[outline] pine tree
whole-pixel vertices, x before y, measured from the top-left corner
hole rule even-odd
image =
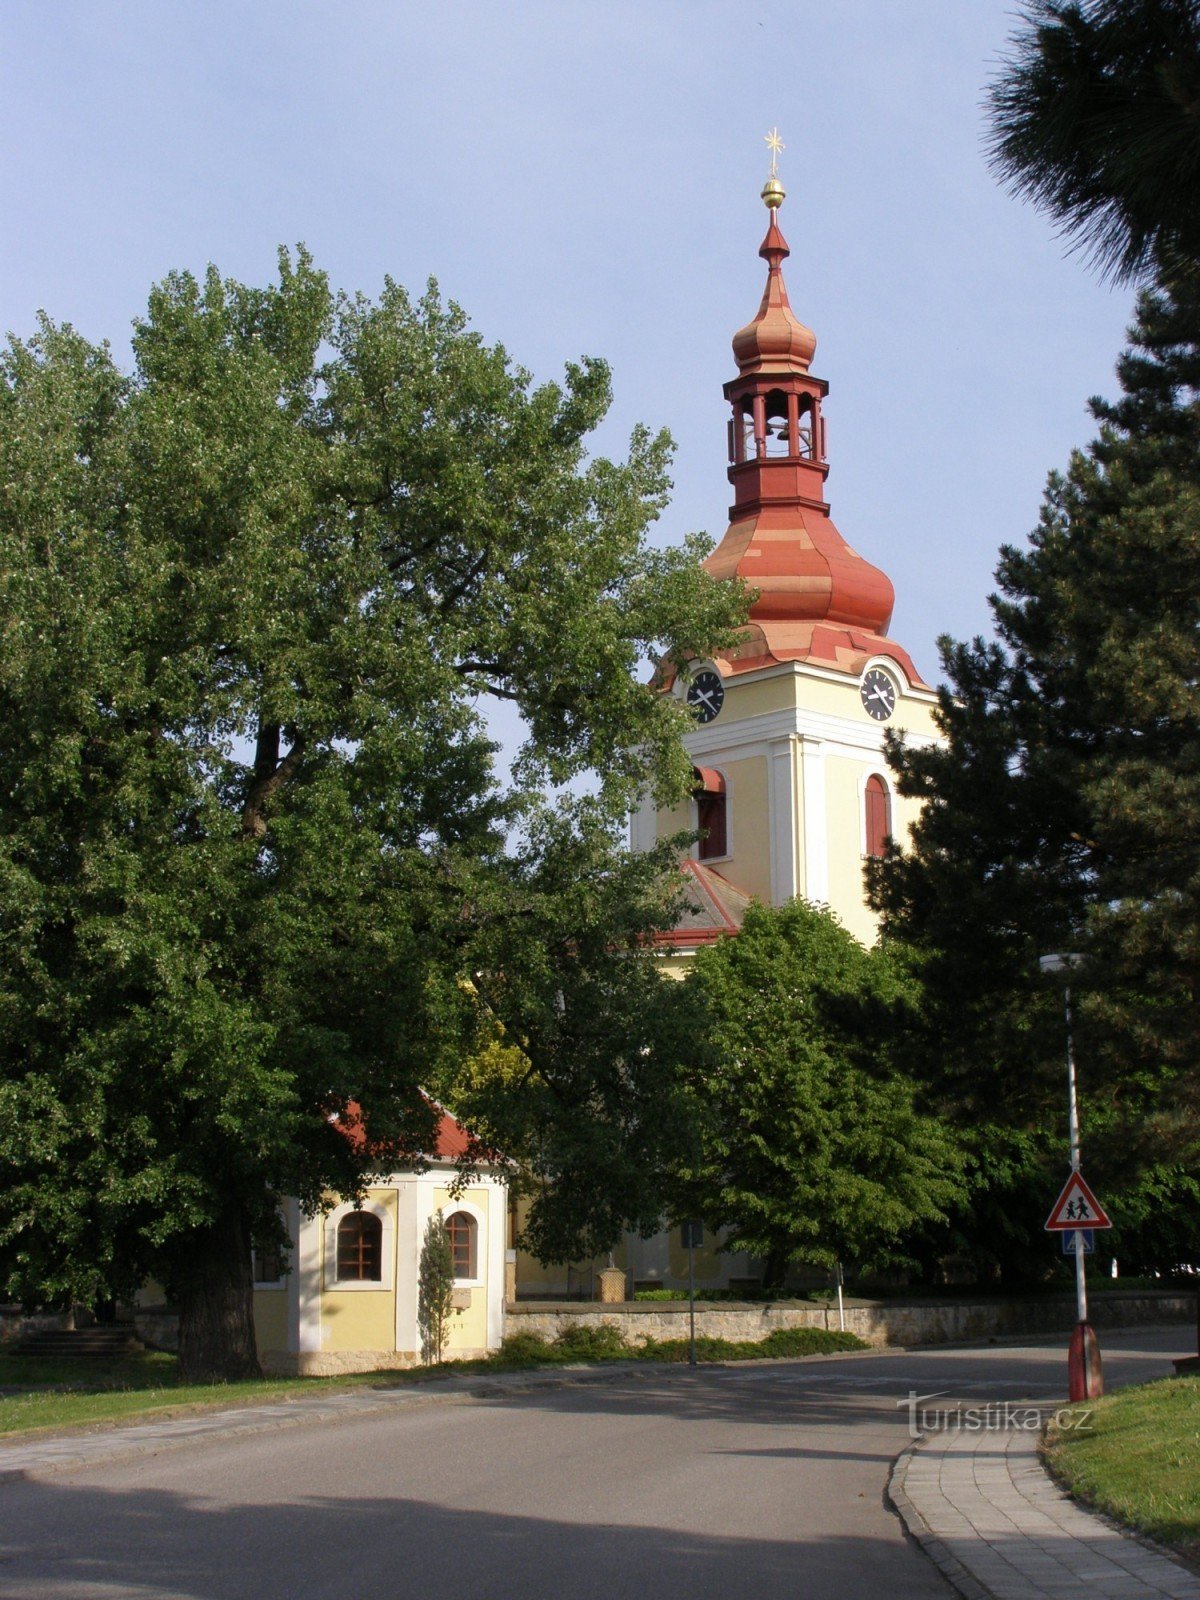
[[[1026,549],[1004,548],[993,603],[998,641],[942,645],[950,687],[940,698],[945,748],[890,751],[903,791],[925,801],[910,856],[895,854],[875,872],[872,893],[889,932],[920,947],[928,996],[928,1077],[942,1100],[976,1128],[980,1161],[990,1144],[1021,1152],[1013,1182],[1027,1193],[1033,1170],[1063,1161],[1061,996],[1037,978],[1037,955],[1052,950],[1078,950],[1089,958],[1076,983],[1089,1164],[1113,1183],[1135,1185],[1166,1162],[1195,1163],[1200,1152],[1200,617],[1200,292],[1191,277],[1142,296],[1115,402],[1093,401],[1100,434],[1048,487],[1040,524]]]
[[[1200,5],[1196,0],[1030,0],[1012,54],[991,90],[993,163],[1015,190],[1044,206],[1113,278],[1143,278],[1157,269],[1179,272],[1200,261]]]

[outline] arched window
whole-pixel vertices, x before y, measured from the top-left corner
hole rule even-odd
[[[336,1274],[337,1281],[382,1281],[382,1224],[379,1217],[367,1211],[350,1211],[342,1218],[337,1227]]]
[[[714,769],[697,767],[693,769],[695,781],[694,795],[697,811],[697,827],[701,834],[698,845],[698,856],[700,860],[723,858],[729,854],[726,784],[723,775]]]
[[[864,788],[864,831],[865,855],[869,857],[882,857],[886,852],[886,848],[891,835],[891,809],[889,792],[882,778],[873,774],[868,778]]]
[[[477,1278],[477,1222],[468,1212],[456,1211],[445,1220],[450,1243],[453,1265],[453,1274],[456,1279],[473,1279]]]

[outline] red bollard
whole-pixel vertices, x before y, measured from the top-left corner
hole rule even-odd
[[[1068,1398],[1073,1403],[1100,1398],[1104,1392],[1100,1350],[1094,1329],[1088,1322],[1079,1322],[1073,1330],[1070,1341],[1068,1359]]]

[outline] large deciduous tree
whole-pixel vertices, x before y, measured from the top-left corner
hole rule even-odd
[[[878,869],[873,893],[887,929],[925,951],[929,1074],[938,1093],[978,1128],[982,1161],[989,1141],[1008,1151],[1023,1144],[1018,1189],[1046,1198],[1064,1163],[1063,1000],[1037,976],[1037,955],[1066,948],[1089,957],[1074,979],[1089,1167],[1105,1179],[1119,1217],[1121,1185],[1128,1189],[1130,1219],[1140,1214],[1139,1185],[1184,1193],[1200,1159],[1200,677],[1200,285],[1191,276],[1142,297],[1130,347],[1119,364],[1120,398],[1093,404],[1100,436],[1049,484],[1040,524],[1027,547],[1003,550],[994,605],[997,641],[943,645],[950,686],[940,697],[944,748],[891,748],[902,791],[925,802],[910,855],[895,854]]]
[[[178,273],[153,290],[129,375],[68,327],[49,324],[0,358],[0,1252],[5,1292],[27,1299],[88,1300],[125,1292],[152,1273],[179,1299],[183,1364],[194,1376],[254,1370],[250,1242],[277,1234],[279,1197],[358,1193],[372,1167],[428,1148],[432,1110],[420,1089],[453,1087],[461,1064],[504,1027],[525,1044],[540,1093],[515,1080],[497,1122],[518,1154],[536,1103],[537,1135],[547,1141],[620,1074],[602,1053],[539,1062],[558,989],[613,989],[609,972],[667,912],[663,862],[629,864],[614,842],[619,820],[644,787],[664,798],[687,789],[678,708],[637,680],[638,660],[653,652],[705,653],[729,638],[741,601],[700,573],[695,542],[666,555],[646,545],[646,528],[666,502],[669,441],[638,429],[625,462],[588,457],[586,440],[609,404],[607,369],[587,360],[539,388],[432,290],[416,304],[390,281],[378,301],[336,297],[302,251],[267,289]],[[482,710],[496,697],[514,705],[527,731],[509,782],[498,782]],[[587,773],[598,774],[594,799],[554,809],[540,795]],[[654,1023],[622,1012],[626,1067]],[[571,1187],[570,1150],[563,1134],[548,1184]],[[348,1140],[337,1118],[359,1105],[370,1136]],[[592,1168],[591,1198],[620,1211]],[[548,937],[571,971],[554,972]]]
[[[993,163],[1014,190],[1040,203],[1110,276],[1123,281],[1165,271],[1195,270],[1200,258],[1200,4],[1195,0],[1030,0],[1012,54],[991,89]]]
[[[914,1085],[904,1072],[902,1043],[911,1028],[917,989],[887,949],[865,950],[826,910],[795,901],[784,908],[751,907],[739,934],[701,951],[679,991],[695,1022],[696,1044],[684,1074],[696,1112],[695,1142],[680,1160],[675,1209],[726,1231],[726,1246],[764,1257],[767,1284],[781,1285],[789,1264],[877,1263],[904,1253],[905,1239],[920,1224],[941,1219],[959,1192],[956,1151],[946,1128],[920,1109]]]

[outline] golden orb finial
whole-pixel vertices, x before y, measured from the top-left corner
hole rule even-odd
[[[773,128],[765,137],[765,141],[771,153],[770,173],[761,192],[761,196],[766,206],[773,211],[780,207],[785,197],[786,192],[777,175],[778,156],[786,147],[779,135],[777,128]]]
[[[783,202],[786,193],[781,182],[773,176],[767,179],[761,192],[761,197],[768,208],[772,210],[777,210]]]

